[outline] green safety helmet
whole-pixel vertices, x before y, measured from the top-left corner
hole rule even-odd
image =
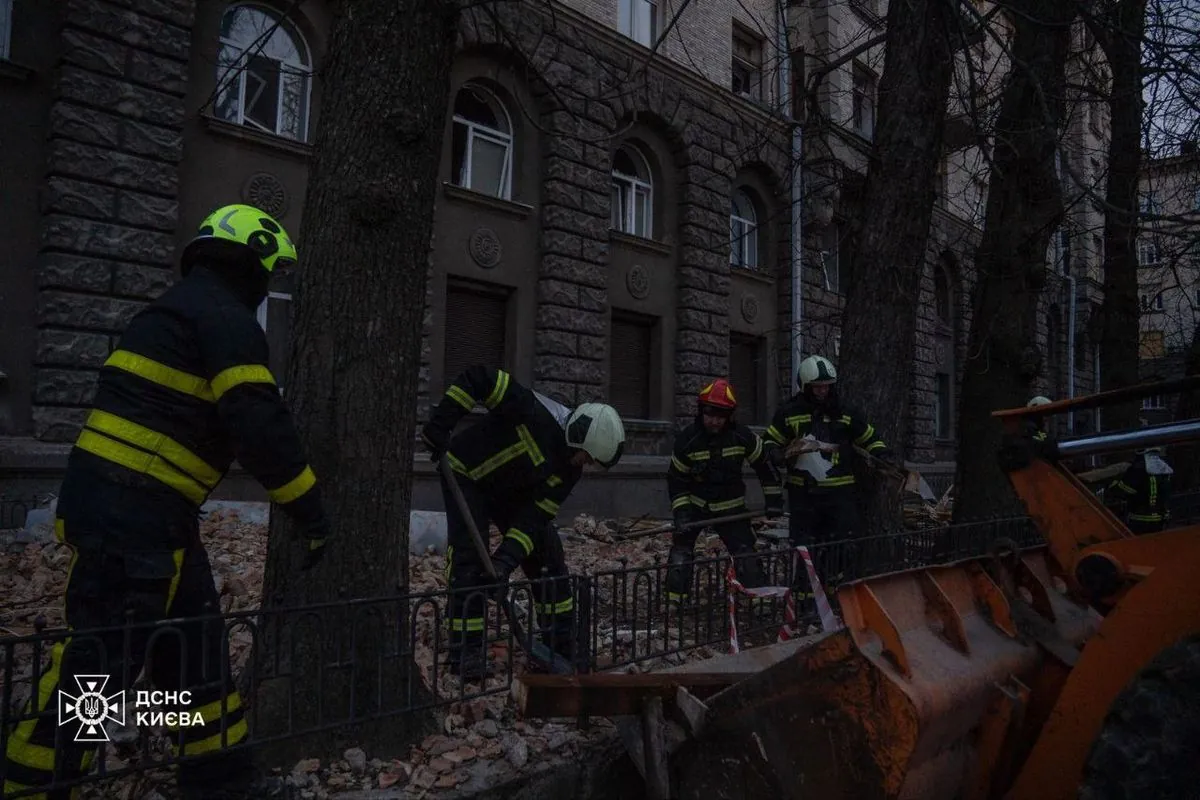
[[[181,263],[182,271],[185,276],[201,254],[219,254],[222,249],[237,258],[243,257],[247,249],[268,274],[294,267],[297,261],[297,252],[292,240],[280,223],[270,215],[252,206],[243,204],[231,204],[219,208],[209,214],[201,223],[196,235],[185,247]]]

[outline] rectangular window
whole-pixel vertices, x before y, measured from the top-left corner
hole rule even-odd
[[[876,79],[873,73],[857,63],[852,68],[853,77],[852,102],[852,125],[855,132],[869,140],[873,139],[876,89]]]
[[[658,4],[649,0],[618,0],[618,25],[621,33],[643,45],[649,47],[653,46],[657,38],[658,16]]]
[[[611,353],[609,399],[621,416],[636,419],[650,419],[652,412],[652,361],[655,321],[651,318],[614,311],[611,322],[610,349]]]
[[[743,334],[731,333],[729,347],[730,378],[738,400],[738,419],[745,424],[763,424],[766,414],[762,400],[762,390],[766,384],[765,342],[762,338]]]
[[[934,409],[935,439],[945,440],[953,438],[952,411],[953,405],[951,376],[946,373],[936,373]]]
[[[1138,241],[1138,261],[1139,267],[1146,268],[1150,268],[1158,266],[1160,261],[1160,256],[1157,244],[1153,239],[1143,239]]]
[[[1142,214],[1153,215],[1158,213],[1158,205],[1155,191],[1148,191],[1141,194],[1139,201],[1139,210]]]
[[[462,372],[471,366],[480,365],[496,368],[508,368],[507,345],[509,290],[492,285],[453,281],[448,281],[444,322],[443,384],[447,386]]]
[[[272,277],[267,298],[261,303],[256,312],[257,319],[266,334],[269,349],[268,366],[277,383],[282,395],[286,376],[286,370],[292,342],[292,302],[294,282],[294,274],[281,274]]]
[[[1159,396],[1151,396],[1143,398],[1141,408],[1144,410],[1163,410],[1166,406],[1163,398],[1160,394]]]
[[[731,88],[733,92],[749,99],[762,100],[762,57],[763,49],[762,40],[734,23],[732,41]]]
[[[12,0],[0,0],[0,60],[6,60],[10,58],[10,46],[12,35]]]

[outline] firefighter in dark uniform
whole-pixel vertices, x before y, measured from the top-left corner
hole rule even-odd
[[[1047,442],[1048,436],[1045,427],[1044,418],[1038,418],[1028,419],[1026,425],[1028,435],[1032,438],[1034,442],[1043,443]],[[1031,398],[1027,403],[1027,408],[1036,408],[1042,406],[1051,404],[1052,401],[1047,397],[1041,395]]]
[[[446,455],[480,534],[486,538],[492,521],[504,536],[491,556],[498,580],[489,578],[472,542],[469,529],[446,480],[442,479],[448,529],[447,571],[451,592],[449,616],[450,670],[466,679],[481,679],[492,673],[485,652],[486,597],[479,588],[498,582],[502,588],[519,565],[532,584],[543,644],[570,659],[575,607],[568,572],[554,520],[560,506],[570,494],[588,463],[611,469],[622,456],[625,434],[620,417],[610,405],[585,402],[572,412],[518,383],[505,371],[476,365],[454,378],[421,434],[434,462]],[[478,405],[489,413],[475,424],[452,437],[455,426]]]
[[[1106,493],[1110,498],[1126,500],[1125,523],[1133,534],[1142,534],[1163,531],[1170,518],[1169,504],[1172,491],[1172,469],[1162,457],[1162,448],[1139,449],[1126,472],[1110,483]]]
[[[887,464],[894,463],[894,458],[871,424],[840,401],[836,388],[837,373],[832,363],[824,357],[813,355],[800,362],[797,378],[800,391],[776,411],[765,437],[777,464],[788,460],[782,454],[792,442],[811,434],[816,440],[838,446],[835,452],[820,455],[829,463],[824,478],[818,478],[789,462],[786,475],[790,538],[794,545],[810,545],[853,538],[862,534],[859,500],[851,464],[851,449],[857,446]],[[819,550],[812,554],[817,571],[833,585],[845,576],[848,564],[831,560],[830,556]]]
[[[761,484],[768,516],[783,514],[783,498],[778,476],[765,456],[762,440],[755,432],[737,424],[733,417],[737,406],[735,393],[727,380],[717,379],[699,392],[697,418],[677,435],[667,475],[668,489],[676,529],[668,559],[667,590],[669,600],[681,602],[687,599],[693,580],[694,547],[702,528],[682,529],[686,524],[737,514],[746,510],[743,464],[750,464]],[[755,536],[748,519],[713,525],[734,562],[739,581],[746,587],[758,587],[766,583],[762,568],[754,554]]]
[[[268,343],[254,313],[266,296],[270,275],[295,265],[295,247],[277,220],[251,206],[229,205],[210,214],[182,255],[183,279],[135,317],[100,371],[94,405],[71,452],[57,507],[56,533],[72,550],[65,597],[65,618],[71,632],[120,625],[128,618],[139,624],[219,613],[219,598],[199,534],[198,511],[235,459],[267,489],[271,500],[296,520],[306,538],[305,568],[317,562],[330,532],[315,478],[268,366]],[[41,675],[34,697],[40,717],[18,723],[8,739],[3,778],[5,792],[77,777],[90,768],[95,746],[75,743],[70,727],[56,726],[55,688],[76,693],[75,675],[110,674],[106,694],[126,689],[149,658],[148,674],[157,690],[191,693],[189,706],[161,709],[200,715],[205,723],[174,730],[171,745],[180,756],[213,755],[180,767],[178,778],[184,798],[241,797],[251,776],[248,750],[220,752],[247,739],[247,720],[223,650],[222,624],[178,622],[183,636],[158,637],[148,654],[149,625],[134,629],[127,639],[120,630],[54,645],[50,668]]]

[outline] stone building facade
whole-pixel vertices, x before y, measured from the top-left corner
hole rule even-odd
[[[446,130],[421,363],[421,416],[461,366],[489,362],[566,404],[607,397],[627,418],[631,453],[614,472],[583,483],[571,505],[611,514],[665,512],[663,472],[673,429],[693,416],[695,392],[710,378],[728,374],[739,388],[746,421],[762,424],[793,387],[794,352],[837,355],[842,290],[839,265],[853,250],[854,191],[866,169],[882,53],[878,46],[829,72],[817,99],[825,124],[805,118],[804,169],[796,167],[788,114],[808,105],[782,97],[836,54],[881,31],[883,7],[869,0],[835,0],[789,7],[782,27],[775,2],[722,0],[686,6],[677,0],[542,0],[469,11],[463,19]],[[299,232],[312,134],[322,106],[320,72],[330,20],[322,0],[279,5],[208,0],[0,0],[0,109],[19,124],[0,131],[0,242],[0,440],[0,494],[27,499],[53,491],[94,390],[96,374],[129,318],[176,279],[177,255],[200,220],[213,206],[237,200],[256,203]],[[922,299],[909,457],[935,471],[952,472],[955,396],[965,352],[970,269],[982,192],[961,147],[947,153],[947,190],[935,214]],[[290,286],[280,282],[260,311],[279,373],[289,343]],[[418,506],[440,505],[428,463],[416,462]],[[233,474],[218,493],[257,498],[253,485]],[[803,287],[799,325],[792,311],[793,270]]]

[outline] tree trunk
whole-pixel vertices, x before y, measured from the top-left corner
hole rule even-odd
[[[958,25],[954,4],[943,0],[910,0],[890,3],[884,73],[880,85],[876,145],[869,168],[863,206],[864,212],[843,318],[838,394],[870,421],[899,458],[903,457],[907,431],[920,285],[924,268],[953,66],[954,34]],[[870,511],[865,516],[869,532],[899,528],[900,513],[895,486],[864,469],[858,470]]]
[[[1104,232],[1104,304],[1101,349],[1104,369],[1101,376],[1103,390],[1110,390],[1138,383],[1139,327],[1137,236],[1137,221],[1141,159],[1141,132],[1143,109],[1141,48],[1144,35],[1147,0],[1120,0],[1101,21],[1100,42],[1112,72],[1111,92],[1108,101],[1111,118],[1111,137],[1108,157],[1107,210]],[[1129,429],[1138,427],[1139,403],[1133,401],[1104,409],[1104,420],[1108,429]]]
[[[1025,405],[1043,365],[1036,343],[1038,303],[1046,280],[1046,254],[1051,233],[1059,226],[1063,213],[1062,193],[1055,169],[1055,148],[1065,105],[1065,67],[1070,47],[1070,23],[1074,17],[1074,0],[1013,0],[1007,4],[1014,29],[1010,68],[996,125],[984,229],[975,259],[976,279],[972,297],[973,313],[962,387],[958,432],[958,456],[954,518],[959,521],[1021,511],[997,457],[1003,431],[991,411]]]
[[[360,598],[392,598],[367,605],[321,609],[318,616],[266,613],[256,655],[256,739],[354,718],[345,740],[330,732],[287,740],[264,753],[264,761],[286,765],[301,757],[337,758],[352,742],[383,758],[399,755],[408,740],[423,733],[423,717],[407,715],[363,725],[362,717],[402,710],[425,693],[410,647],[410,605],[396,596],[408,589],[408,532],[422,318],[437,183],[459,11],[453,0],[345,0],[335,3],[329,49],[322,76],[322,102],[298,249],[301,259],[287,394],[320,484],[334,530],[324,562],[305,574],[298,571],[303,550],[286,515],[272,513],[263,602],[264,610]]]

